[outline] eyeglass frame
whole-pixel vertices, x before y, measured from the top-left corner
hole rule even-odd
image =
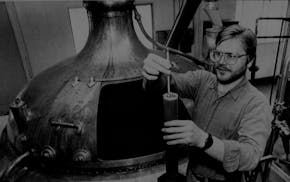
[[[248,56],[248,54],[236,55],[234,53],[226,52],[219,51],[215,49],[213,50],[211,50],[209,54],[210,56],[210,60],[215,63],[220,62],[223,57],[225,60],[225,64],[229,65],[233,65],[236,64],[238,59],[244,56]],[[216,61],[215,62],[212,58],[212,53],[214,52],[219,52],[221,55],[220,59]],[[230,58],[225,58],[225,55],[230,55]]]

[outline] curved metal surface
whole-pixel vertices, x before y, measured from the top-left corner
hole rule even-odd
[[[160,153],[156,153],[144,156],[137,157],[125,159],[115,160],[107,160],[97,159],[96,161],[92,162],[85,163],[77,162],[70,162],[57,165],[59,166],[54,166],[54,163],[46,163],[45,168],[49,169],[52,171],[64,172],[69,173],[71,172],[76,174],[79,173],[79,174],[87,172],[90,173],[94,173],[97,171],[102,171],[108,173],[118,171],[120,172],[125,171],[134,171],[134,169],[140,169],[150,167],[152,163],[152,165],[163,162],[163,158],[165,154],[165,152],[158,152]],[[131,170],[126,168],[128,167],[132,169]]]
[[[85,3],[90,18],[90,31],[88,40],[85,46],[78,55],[67,59],[39,74],[28,84],[25,90],[21,92],[12,106],[19,106],[19,98],[23,107],[15,108],[16,114],[20,109],[22,113],[28,113],[13,118],[20,122],[18,131],[27,138],[26,142],[14,143],[16,149],[23,152],[34,148],[41,156],[41,152],[54,157],[43,159],[48,166],[58,166],[62,169],[79,169],[83,172],[87,170],[96,172],[100,167],[105,169],[139,165],[161,160],[163,156],[162,141],[157,148],[141,154],[130,154],[130,150],[127,151],[130,158],[125,157],[111,160],[100,160],[103,146],[99,144],[102,138],[99,133],[100,123],[99,116],[103,108],[99,108],[100,103],[106,106],[101,98],[104,89],[108,85],[121,85],[138,86],[137,91],[143,94],[127,94],[128,99],[138,99],[138,95],[145,96],[141,87],[142,79],[141,72],[144,60],[148,53],[153,52],[165,57],[165,53],[149,50],[143,46],[137,37],[133,27],[132,18],[133,0],[114,0],[110,1],[97,1]],[[171,60],[176,64],[175,71],[180,72],[197,69],[196,64],[189,60],[180,56],[170,55]],[[137,101],[127,102],[120,99],[116,105],[123,105],[122,111],[128,107],[127,115],[132,115],[129,110],[137,107],[128,103],[138,103]],[[147,126],[148,133],[160,132],[160,124],[163,120],[157,122]],[[140,115],[138,120],[131,117],[132,123],[139,131],[144,130],[144,124],[134,122],[142,119]],[[75,162],[74,157],[78,151],[86,151],[81,154],[82,162]],[[121,121],[117,118],[111,126],[120,126]],[[142,138],[146,143],[149,148],[152,140],[148,135],[148,140]],[[147,111],[142,107],[144,115],[151,115]],[[143,98],[142,102],[147,103],[148,98]],[[134,140],[138,141],[140,136],[135,136]],[[119,92],[112,87],[110,91]],[[114,93],[106,97],[114,97]],[[160,141],[154,138],[156,144]],[[129,147],[134,147],[133,141]],[[36,162],[41,162],[37,157]]]
[[[18,157],[13,161],[12,162],[8,167],[3,173],[0,177],[0,181],[4,181],[10,176],[12,171],[15,170],[15,169],[17,166],[18,165],[25,159],[30,156],[30,152],[28,152],[30,151],[26,152]]]

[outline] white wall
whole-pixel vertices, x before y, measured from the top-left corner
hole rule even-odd
[[[34,76],[48,67],[53,65],[61,60],[70,56],[74,54],[74,46],[73,39],[70,22],[69,20],[68,7],[72,7],[77,5],[77,2],[24,2],[16,1],[15,6],[19,20],[20,26],[24,39],[26,45],[32,68],[33,74]]]
[[[253,0],[251,1],[237,1],[237,9],[235,18],[240,21],[240,24],[251,29],[255,32],[256,19],[260,17],[286,17],[287,5],[288,4],[287,0],[273,1],[265,1]],[[274,71],[274,67],[276,59],[278,44],[278,39],[258,39],[257,54],[257,65],[259,69],[256,75],[256,78],[260,78],[272,76]],[[261,20],[258,24],[258,36],[268,36],[279,35],[280,31],[281,21],[277,20]],[[277,75],[280,70],[280,66],[282,51],[283,44],[282,42],[280,49],[279,57],[276,72]]]

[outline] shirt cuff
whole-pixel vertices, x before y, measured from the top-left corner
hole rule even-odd
[[[223,165],[224,169],[228,172],[232,172],[236,171],[239,167],[240,153],[240,147],[238,142],[237,141],[229,140],[224,140],[224,152]]]

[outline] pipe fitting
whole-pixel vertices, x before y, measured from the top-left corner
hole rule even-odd
[[[79,149],[74,153],[73,157],[73,161],[76,162],[86,162],[91,160],[91,152],[89,150],[85,149]]]
[[[54,148],[48,145],[46,146],[45,146],[43,150],[41,152],[41,157],[45,158],[46,159],[52,160],[56,158],[56,152]]]

